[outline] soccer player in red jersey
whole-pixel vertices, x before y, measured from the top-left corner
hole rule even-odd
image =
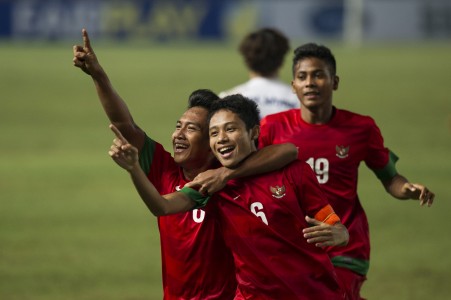
[[[280,143],[291,142],[298,146],[298,158],[308,163],[314,171],[331,204],[349,231],[350,239],[347,246],[330,248],[328,252],[336,269],[337,274],[351,299],[361,299],[360,290],[369,268],[370,246],[368,221],[357,194],[358,167],[362,161],[375,173],[387,191],[394,197],[400,199],[419,199],[421,205],[432,205],[435,195],[422,184],[411,183],[396,171],[395,164],[398,157],[384,146],[382,135],[374,120],[370,117],[337,108],[332,104],[333,92],[338,88],[339,78],[336,74],[336,60],[327,47],[311,43],[299,47],[294,51],[292,88],[300,100],[301,109],[295,109],[268,116],[261,121],[260,146]]]
[[[211,199],[205,207],[207,213],[214,212],[222,228],[225,241],[233,253],[235,262],[238,285],[236,299],[312,299],[345,299],[337,280],[333,266],[327,254],[322,247],[346,244],[348,240],[348,233],[331,207],[321,189],[313,172],[305,162],[297,161],[280,170],[230,181],[225,188]],[[224,167],[235,168],[248,158],[256,149],[255,141],[259,138],[259,123],[257,103],[240,95],[232,95],[213,103],[210,112],[210,145],[214,154]],[[137,162],[137,149],[129,144],[116,128],[112,126],[116,136],[109,153],[120,166],[129,171],[137,189],[144,201],[152,204],[156,213],[175,213],[187,208],[204,206],[209,198],[186,186],[179,192],[161,197],[158,192],[146,179]],[[315,225],[309,229],[309,223]]]
[[[177,122],[176,128],[172,136],[174,157],[159,144],[146,135],[133,120],[126,104],[113,88],[106,73],[100,65],[91,46],[87,32],[83,30],[84,46],[74,46],[74,64],[92,77],[101,103],[110,121],[118,127],[132,144],[139,150],[139,162],[146,180],[151,180],[160,192],[166,194],[177,190],[201,172],[218,165],[209,148],[207,114],[211,102],[218,99],[215,94],[207,90],[198,90],[191,94],[188,109]],[[235,269],[231,252],[226,246],[220,233],[214,212],[207,213],[199,208],[185,213],[158,217],[158,223],[160,234],[162,265],[162,275],[164,300],[176,300],[233,299],[236,289]],[[222,177],[244,176],[249,172],[264,171],[272,166],[262,164],[268,159],[277,162],[277,168],[296,158],[295,146],[285,145],[279,155],[272,150],[259,152],[241,170],[219,169]],[[258,164],[252,166],[252,160]]]

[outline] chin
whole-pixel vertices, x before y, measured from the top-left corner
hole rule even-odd
[[[236,165],[237,164],[233,161],[220,161],[221,165],[228,168],[234,168]]]
[[[175,163],[180,165],[181,164],[184,162],[185,162],[186,158],[183,156],[178,155],[174,155],[174,161]]]

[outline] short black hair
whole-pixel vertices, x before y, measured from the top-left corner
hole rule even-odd
[[[328,65],[332,75],[336,75],[337,68],[336,65],[336,61],[334,56],[329,48],[323,45],[319,45],[314,43],[308,43],[298,47],[294,51],[294,55],[293,59],[292,70],[293,76],[295,76],[296,66],[298,62],[306,58],[317,58],[323,61]]]
[[[218,100],[219,96],[210,90],[208,89],[197,89],[190,94],[188,101],[188,110],[189,108],[198,107],[202,107],[208,110],[210,110],[212,103]]]
[[[223,109],[228,110],[238,115],[238,116],[245,124],[247,130],[254,128],[254,126],[259,125],[260,120],[259,118],[260,112],[256,103],[252,100],[240,94],[235,94],[227,96],[212,103],[209,113],[208,118],[208,122],[210,122],[211,117],[218,111]]]
[[[290,48],[289,41],[287,37],[283,33],[276,29],[272,28],[262,28],[262,29],[249,33],[241,42],[239,46],[239,51],[243,57],[246,64],[249,69],[258,73],[264,76],[271,76],[282,66],[284,59]]]

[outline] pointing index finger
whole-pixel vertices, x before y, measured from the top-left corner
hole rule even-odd
[[[116,127],[112,124],[109,125],[109,126],[112,131],[113,131],[117,138],[121,140],[122,142],[127,143],[129,142],[124,138],[122,134],[117,127]]]
[[[83,27],[82,32],[84,48],[90,50],[88,51],[92,51],[91,44],[90,46],[90,41],[87,30],[84,28]]]

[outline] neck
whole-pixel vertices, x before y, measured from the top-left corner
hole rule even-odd
[[[183,174],[186,180],[191,181],[200,173],[201,173],[210,169],[214,166],[215,162],[215,161],[214,157],[213,159],[209,159],[205,162],[204,163],[193,166],[194,165],[185,165],[181,166],[183,171]]]
[[[250,79],[259,77],[266,78],[278,78],[278,71],[276,71],[273,73],[267,76],[263,76],[263,75],[254,71],[249,71],[249,77]]]
[[[207,168],[201,168],[195,169],[189,168],[182,168],[184,176],[186,180],[191,181],[200,173],[201,173],[205,171],[209,169]]]
[[[332,118],[334,114],[334,110],[333,106],[329,106],[327,107],[323,107],[315,109],[305,108],[307,107],[302,107],[301,112],[301,116],[304,121],[310,124],[315,124],[320,125],[328,123]]]

